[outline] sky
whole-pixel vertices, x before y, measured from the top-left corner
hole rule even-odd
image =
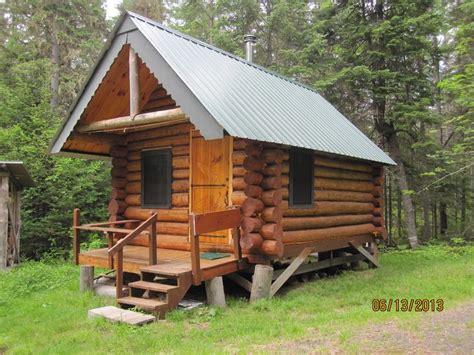
[[[122,3],[122,0],[106,0],[106,4],[107,18],[111,18],[116,16],[120,14],[119,10],[117,8],[118,5]]]

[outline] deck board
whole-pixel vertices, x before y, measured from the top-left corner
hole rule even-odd
[[[139,273],[142,266],[148,265],[149,252],[148,247],[128,245],[123,248],[124,264],[123,262],[125,272]],[[158,265],[168,266],[171,268],[182,268],[191,271],[191,255],[189,251],[157,248]],[[206,276],[205,279],[207,279],[227,273],[237,271],[239,267],[239,261],[235,259],[233,255],[220,259],[213,260],[201,259],[201,268]],[[107,248],[101,248],[79,253],[79,264],[83,265],[87,265],[108,268],[108,255]]]

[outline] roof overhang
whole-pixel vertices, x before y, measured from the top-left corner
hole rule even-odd
[[[79,152],[65,152],[62,148],[67,139],[80,119],[82,114],[117,56],[124,45],[130,45],[172,96],[177,101],[192,123],[198,128],[205,139],[218,139],[224,137],[224,129],[211,115],[198,100],[194,94],[150,43],[147,39],[136,27],[129,15],[124,14],[120,19],[96,65],[89,75],[69,114],[58,129],[49,147],[49,153],[65,156],[73,156],[92,157],[90,155]]]
[[[22,161],[0,161],[0,173],[7,173],[12,179],[16,184],[19,189],[26,187],[30,187],[35,185],[30,175],[24,165]]]

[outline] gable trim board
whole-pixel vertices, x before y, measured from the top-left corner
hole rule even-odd
[[[56,136],[50,148],[52,154],[58,153],[79,119],[123,45],[129,44],[176,101],[206,140],[222,138],[225,132],[232,136],[310,149],[323,153],[384,164],[395,165],[394,161],[330,104],[315,91],[263,68],[133,13],[126,13],[119,22],[108,49],[104,53],[72,111]]]

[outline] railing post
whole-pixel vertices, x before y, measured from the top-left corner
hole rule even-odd
[[[106,234],[108,241],[108,248],[109,250],[112,246],[113,248],[113,238],[114,234],[110,232],[106,232],[105,234]],[[108,258],[108,265],[109,269],[113,269],[114,264],[114,260],[113,255],[109,255]]]
[[[242,255],[240,244],[240,228],[238,227],[232,229],[233,244],[234,252],[234,258],[241,261]]]
[[[191,233],[191,249],[190,247],[191,255],[191,260],[193,279],[193,284],[198,286],[201,282],[201,275],[200,260],[199,239],[199,235],[196,235],[195,230],[195,216],[192,212],[189,216],[189,221]]]
[[[152,265],[156,265],[157,263],[157,248],[156,231],[157,215],[155,214],[153,219],[151,221],[149,236],[149,264]]]
[[[116,298],[120,298],[124,295],[122,294],[123,290],[123,251],[124,250],[120,249],[117,252],[117,258],[116,263],[117,261],[116,270]]]
[[[73,212],[73,252],[75,265],[79,265],[80,242],[79,237],[79,229],[75,228],[80,225],[80,209],[76,208],[75,208]]]

